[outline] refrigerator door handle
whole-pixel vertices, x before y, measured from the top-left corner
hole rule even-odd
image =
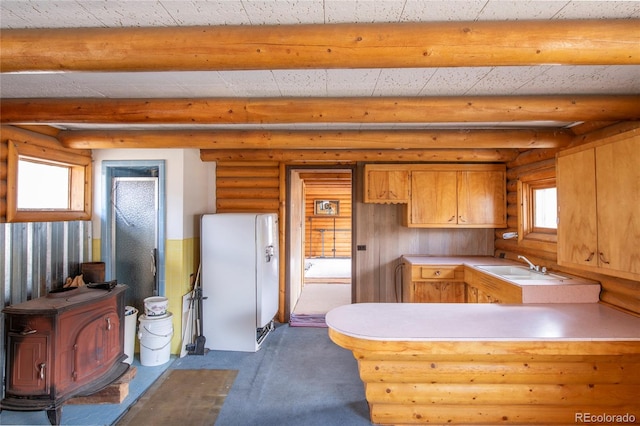
[[[272,245],[268,245],[265,250],[266,260],[267,263],[271,261],[271,260],[274,256],[274,246]]]

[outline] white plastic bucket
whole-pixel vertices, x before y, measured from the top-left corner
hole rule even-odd
[[[135,308],[131,306],[125,306],[125,312],[124,343],[124,353],[127,357],[124,361],[125,363],[132,364],[134,358],[135,342],[136,329],[137,317],[139,311]]]
[[[138,336],[140,343],[140,361],[142,366],[154,366],[161,365],[169,361],[170,357],[170,345],[173,334],[172,314],[169,311],[165,316],[159,317],[149,317],[145,315],[140,315],[139,322],[140,322]]]
[[[166,297],[158,296],[154,296],[143,299],[144,309],[146,317],[163,317],[167,312],[168,300]]]

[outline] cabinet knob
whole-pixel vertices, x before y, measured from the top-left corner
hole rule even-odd
[[[45,371],[46,363],[43,363],[39,364],[39,374],[40,380],[44,380],[45,376]]]
[[[460,215],[459,218],[460,222],[464,222],[463,223],[467,221],[462,217],[464,216]]]
[[[586,262],[590,262],[593,258],[595,254],[595,252],[591,252],[588,257],[588,258],[585,259]]]
[[[20,334],[24,336],[27,335],[33,334],[37,332],[37,330],[33,329],[22,330],[24,331],[20,332]]]
[[[607,260],[606,259],[603,252],[599,252],[599,258],[602,263],[606,264],[610,264],[611,263]]]
[[[448,221],[449,222],[451,222],[455,220],[455,215],[451,217]]]
[[[107,326],[107,330],[111,330],[111,325],[112,327],[110,317],[108,317],[106,318]]]
[[[435,271],[434,274],[435,276],[439,276],[441,275],[441,271],[439,270]]]

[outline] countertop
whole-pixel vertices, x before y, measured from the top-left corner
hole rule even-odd
[[[477,265],[524,265],[524,263],[520,263],[506,259],[502,259],[490,256],[438,256],[416,255],[403,255],[402,258],[413,264],[447,265],[466,265],[470,266]]]
[[[379,341],[576,341],[640,341],[640,318],[630,315],[598,303],[564,304],[473,304],[441,303],[436,304],[404,303],[362,303],[338,307],[326,314],[326,322],[328,327],[342,334],[357,338]]]
[[[501,280],[507,284],[519,287],[522,292],[522,303],[593,303],[598,302],[601,289],[599,282],[580,277],[573,276],[560,271],[550,271],[548,272],[566,277],[566,279],[549,281],[532,279],[513,281],[476,267],[480,265],[497,265],[528,266],[524,263],[487,256],[433,256],[403,255],[402,259],[412,265],[438,265],[449,266],[462,265],[475,271]]]

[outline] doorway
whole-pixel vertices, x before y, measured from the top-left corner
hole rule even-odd
[[[294,326],[309,326],[322,327],[326,326],[324,319],[327,312],[335,307],[352,303],[352,273],[353,197],[353,170],[349,168],[295,168],[289,169],[288,178],[289,199],[288,210],[289,223],[288,252],[289,325]]]
[[[125,297],[125,304],[144,312],[144,298],[164,294],[164,216],[164,162],[146,161],[104,161],[103,165],[105,194],[102,230],[102,249],[107,279],[129,285]]]

